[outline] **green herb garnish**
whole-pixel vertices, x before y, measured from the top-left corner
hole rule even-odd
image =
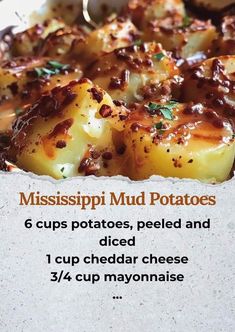
[[[157,129],[159,135],[162,135],[165,131],[164,125],[162,121],[158,123],[157,123],[153,126],[156,130]]]
[[[142,45],[143,41],[140,39],[139,39],[135,41],[134,44],[134,45],[138,46]]]
[[[34,68],[34,70],[36,73],[38,77],[39,77],[43,76],[43,72],[41,68]]]
[[[150,102],[148,106],[147,106],[150,111],[156,111],[158,109],[159,105],[155,103]]]
[[[22,114],[23,112],[23,110],[21,109],[16,109],[15,111],[15,115],[18,116]]]
[[[63,70],[65,70],[69,68],[69,65],[67,64],[63,64],[56,61],[48,61],[46,67],[36,68],[34,68],[34,70],[36,73],[38,77],[49,76],[51,76],[59,74]]]
[[[58,74],[61,72],[57,69],[54,70],[46,68],[42,68],[43,75],[44,74],[49,75],[53,75]]]
[[[153,55],[153,58],[159,61],[160,61],[166,56],[162,53],[158,53],[158,54]]]
[[[154,125],[155,128],[159,130],[163,128],[163,123],[161,122],[157,123]]]
[[[64,64],[60,63],[57,61],[51,60],[53,61],[48,61],[48,66],[49,64],[52,68],[57,69],[64,70],[70,67],[69,66],[68,64]]]
[[[188,27],[191,23],[191,18],[187,15],[185,16],[184,16],[182,28],[184,28]]]
[[[232,136],[232,139],[235,139],[235,132]]]
[[[65,169],[65,167],[63,167],[60,169],[61,173],[63,173]],[[63,179],[67,179],[67,176],[63,175]]]
[[[166,104],[162,105],[163,104],[158,104],[151,102],[149,104],[147,107],[148,107],[148,111],[151,115],[155,115],[157,112],[161,112],[165,119],[169,120],[173,120],[173,113],[172,113],[174,108],[175,108],[178,103],[174,101],[171,101]]]
[[[173,117],[172,110],[173,112],[172,108],[163,108],[160,110],[165,119],[169,120],[173,120]]]
[[[36,68],[34,69],[37,74],[38,77],[49,76],[55,75],[60,73],[60,71],[58,70],[51,70],[45,67],[41,67],[43,68]]]

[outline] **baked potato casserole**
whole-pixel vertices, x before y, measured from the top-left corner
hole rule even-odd
[[[134,180],[147,179],[154,175],[195,179],[209,183],[221,183],[233,175],[235,155],[235,19],[232,1],[225,1],[139,0],[130,0],[119,13],[105,13],[102,21],[95,28],[86,26],[77,19],[73,23],[65,17],[51,17],[25,31],[14,34],[9,29],[1,33],[0,50],[0,166],[2,171],[10,171],[14,167],[40,175],[47,175],[59,180],[82,175],[109,176],[122,175]]]

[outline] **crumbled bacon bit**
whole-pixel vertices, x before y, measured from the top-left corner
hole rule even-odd
[[[125,60],[124,61],[126,60],[129,61],[133,59],[131,56],[126,53],[126,49],[122,48],[120,49],[116,49],[114,52],[115,56],[116,54],[117,59],[121,60]]]
[[[85,173],[85,176],[94,175],[96,175],[96,173],[100,168],[99,164],[96,163],[89,158],[83,158],[78,169],[79,173]]]
[[[109,86],[110,89],[117,89],[124,90],[126,85],[129,83],[130,71],[128,70],[123,70],[120,78],[114,77],[111,78]]]
[[[90,159],[88,158],[84,158],[80,163],[78,171],[80,172],[78,173],[80,173],[84,172],[89,165]]]
[[[133,123],[131,126],[131,130],[134,132],[138,132],[140,127],[142,127],[137,123]]]
[[[65,148],[67,146],[66,141],[63,140],[59,140],[56,144],[56,148],[61,149]]]
[[[100,91],[96,88],[94,87],[88,90],[88,93],[89,91],[92,95],[92,98],[98,102],[99,103],[101,103],[103,99],[103,95],[104,96],[102,91]]]
[[[182,168],[182,166],[181,162],[177,159],[174,158],[172,159],[174,167],[177,168]]]
[[[121,106],[125,106],[126,107],[127,106],[125,102],[120,100],[115,100],[112,102],[116,105],[114,106],[120,107]]]
[[[112,115],[112,110],[110,106],[105,104],[103,105],[102,106],[99,111],[99,114],[104,118],[106,118]]]
[[[102,158],[106,160],[112,160],[113,156],[111,152],[105,152],[102,154]]]
[[[116,77],[112,77],[110,80],[109,88],[112,89],[120,89],[122,87],[122,83],[121,79]]]
[[[119,117],[120,121],[125,121],[128,117],[128,115],[120,114]]]

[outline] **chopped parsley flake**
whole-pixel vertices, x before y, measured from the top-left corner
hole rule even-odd
[[[61,71],[69,68],[69,65],[67,64],[63,64],[56,61],[48,61],[46,67],[36,68],[34,70],[36,73],[38,77],[49,76],[60,74]]]
[[[134,44],[135,45],[139,46],[142,45],[143,41],[140,39],[139,39],[135,41]]]
[[[172,109],[168,108],[163,108],[160,110],[163,115],[165,119],[169,120],[173,120],[173,118]]]
[[[188,27],[191,23],[191,18],[187,15],[186,15],[183,20],[183,23],[182,28],[184,28]]]
[[[235,132],[232,136],[232,139],[235,139]]]
[[[158,109],[159,105],[154,103],[150,102],[148,106],[149,110],[152,111],[156,111]]]
[[[65,167],[62,167],[60,171],[62,172],[60,173],[63,173],[65,169]]]
[[[148,106],[148,110],[151,115],[155,115],[158,111],[159,112],[163,115],[165,119],[169,120],[173,120],[173,110],[176,106],[178,103],[174,101],[171,101],[166,104],[162,105],[163,104],[158,104],[150,102]]]
[[[157,123],[153,126],[157,129],[158,129],[158,130],[163,128],[163,123],[161,122]]]
[[[62,68],[63,70],[69,68],[69,65],[67,64],[63,64],[57,61],[55,61],[51,60],[53,61],[48,61],[48,66],[49,64],[52,68],[59,69],[61,70]]]
[[[23,110],[21,109],[16,109],[15,111],[15,115],[18,116],[22,114],[23,112]]]
[[[162,53],[157,53],[159,54],[156,54],[152,57],[155,59],[159,61],[160,61],[166,56]]]
[[[157,129],[159,135],[162,135],[165,131],[163,122],[158,122],[160,123],[156,123],[153,127],[156,129]]]

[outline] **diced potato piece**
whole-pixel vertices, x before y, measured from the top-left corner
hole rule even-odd
[[[181,18],[185,16],[185,11],[184,4],[182,0],[152,0],[148,1],[144,0],[130,0],[125,11],[125,12],[129,14],[136,25],[141,28],[145,27],[151,21],[157,19],[162,19],[168,17],[177,15]]]
[[[148,41],[153,40],[162,44],[164,48],[168,51],[173,51],[176,56],[184,58],[189,58],[193,56],[197,53],[202,52],[207,53],[210,49],[212,45],[213,40],[217,38],[216,28],[212,25],[210,21],[190,20],[190,19],[183,25],[179,26],[179,22],[171,19],[172,18],[168,18],[163,20],[157,20],[149,24],[144,31],[144,35],[143,40]]]
[[[82,73],[78,65],[65,66],[63,70],[63,64],[57,61],[53,61],[48,58],[21,57],[2,63],[0,70],[0,105],[3,104],[0,108],[4,107],[6,102],[10,103],[13,110],[23,107],[33,102],[40,97],[44,93],[50,90],[56,86],[62,86],[66,85],[73,80],[82,78]],[[40,69],[44,68],[44,72]]]
[[[37,54],[41,56],[50,57],[62,58],[69,54],[69,53],[74,51],[72,50],[80,44],[80,42],[84,44],[85,40],[85,35],[83,31],[82,30],[75,27],[71,28],[72,27],[66,27],[55,31],[55,32],[50,33],[47,38],[46,38],[42,41],[41,45],[38,49]]]
[[[212,56],[230,55],[234,55],[235,53],[235,16],[227,16],[223,18],[223,19],[220,30],[220,33],[217,39],[217,40],[214,41],[211,53]]]
[[[49,94],[44,96],[25,114],[20,116],[13,127],[13,131],[12,146],[10,152],[11,159],[16,160],[17,166],[40,175],[48,175],[57,179],[61,179],[81,175],[114,175],[120,172],[121,165],[120,156],[116,153],[116,149],[113,143],[113,131],[122,131],[124,128],[124,120],[126,116],[126,110],[115,106],[111,98],[105,91],[94,85],[87,79],[83,79],[79,83],[73,82],[62,88],[56,88]]]
[[[231,124],[226,120],[218,116],[213,110],[204,108],[202,104],[179,104],[172,102],[167,104],[156,101],[139,107],[131,113],[126,125],[126,129],[124,133],[124,141],[127,147],[126,154],[128,159],[126,168],[127,174],[131,179],[138,180],[147,179],[153,175],[160,175],[166,177],[191,178],[209,182],[220,182],[227,179],[232,168],[235,155],[235,142],[233,138],[233,130]]]
[[[135,45],[125,48],[118,49],[113,52],[102,57],[90,67],[86,75],[110,94],[114,100],[122,100],[128,103],[140,100],[152,93],[158,96],[164,93],[161,88],[168,80],[169,86],[174,80],[174,84],[179,78],[179,70],[171,58],[162,48],[160,44],[152,43],[147,43],[139,46]]]
[[[207,9],[207,10],[216,11],[220,11],[233,4],[234,4],[234,0],[222,0],[224,1],[218,0],[192,0],[192,3],[197,6],[199,7],[203,7]]]
[[[43,24],[37,24],[31,28],[23,32],[16,34],[15,38],[14,39],[12,47],[13,55],[16,56],[20,56],[35,55],[38,47],[39,47],[42,40],[46,38],[49,34],[56,31],[57,30],[65,27],[65,23],[61,20],[53,18],[53,19],[45,21]]]
[[[84,45],[78,44],[77,49],[75,46],[74,53],[76,54],[83,55],[85,61],[90,60],[98,58],[104,54],[111,52],[117,48],[126,47],[133,44],[134,41],[138,38],[139,34],[137,29],[129,19],[115,18],[115,19],[101,27],[91,32],[88,36]]]
[[[185,77],[185,81],[183,89],[183,97],[185,101],[203,102],[210,107],[215,108],[222,114],[223,112],[228,117],[235,117],[235,56],[221,56],[221,57],[209,59],[196,66],[189,70]]]

